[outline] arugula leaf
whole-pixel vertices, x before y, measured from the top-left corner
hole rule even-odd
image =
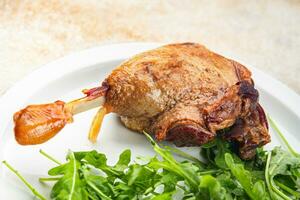
[[[201,145],[201,147],[205,149],[209,149],[216,146],[217,145],[216,140],[216,139],[213,140],[205,144]]]
[[[215,157],[214,159],[215,163],[218,167],[222,169],[226,169],[228,168],[225,161],[225,155],[226,153],[230,153],[232,156],[235,162],[241,163],[241,161],[238,156],[235,155],[237,154],[232,154],[232,151],[230,150],[230,146],[228,142],[224,141],[219,138],[216,138]]]
[[[171,200],[172,198],[173,192],[170,192],[166,193],[160,194],[150,199],[153,200]]]
[[[119,171],[115,170],[111,167],[107,165],[107,159],[105,154],[99,153],[97,151],[93,150],[94,151],[80,152],[75,152],[75,157],[81,164],[85,164],[90,165],[96,168],[97,169],[99,169],[104,172],[110,177],[111,176],[113,177],[121,174]]]
[[[240,184],[234,179],[229,171],[224,171],[223,173],[218,175],[216,178],[225,189],[226,189],[227,193],[230,193],[233,198],[240,198],[244,199],[248,197],[247,196]]]
[[[293,176],[292,180],[294,181],[295,185],[299,191],[300,189],[300,169],[298,168],[296,169],[291,169],[291,174],[292,172]]]
[[[107,180],[103,177],[95,175],[92,174],[86,171],[84,172],[84,176],[87,186],[88,190],[94,192],[93,196],[97,199],[100,198],[104,200],[111,200],[111,198],[109,196],[114,193],[114,192],[111,187],[111,186]]]
[[[290,169],[299,169],[300,167],[300,158],[295,157],[288,153],[289,152],[284,151],[279,147],[275,147],[272,151],[272,158],[270,162],[270,169],[269,173],[271,177],[273,177],[279,174],[284,175],[292,175]]]
[[[147,133],[143,133],[145,134],[152,145],[154,150],[162,157],[164,161],[158,161],[157,159],[153,160],[148,164],[151,166],[155,166],[158,168],[162,168],[166,170],[170,171],[184,178],[189,186],[190,186],[192,191],[196,191],[200,182],[200,180],[198,176],[197,171],[193,170],[196,168],[187,168],[183,165],[176,161],[175,159],[169,151],[160,147]]]
[[[228,169],[228,168],[225,161],[225,155],[226,153],[230,153],[232,155],[235,162],[240,163],[242,162],[240,158],[237,155],[233,153],[232,148],[229,142],[223,140],[219,137],[218,137],[213,140],[211,145],[202,149],[203,153],[202,154],[206,159],[210,165],[207,166],[207,168],[212,168],[216,167],[223,170]]]
[[[194,157],[174,148],[158,145],[149,135],[145,133],[153,148],[157,155],[151,158],[141,157],[139,160],[144,162],[137,162],[131,163],[131,150],[126,150],[121,153],[116,164],[111,166],[107,164],[107,159],[105,155],[96,151],[78,152],[74,152],[70,151],[67,156],[67,162],[63,164],[41,150],[41,154],[59,165],[49,170],[48,174],[52,177],[40,178],[40,181],[54,181],[55,183],[51,192],[51,198],[59,200],[79,200],[83,199],[100,200],[161,200],[177,198],[185,200],[211,199],[216,200],[232,200],[257,199],[268,200],[271,198],[277,200],[283,200],[300,199],[300,158],[296,152],[289,146],[290,153],[279,148],[275,148],[271,151],[265,151],[261,148],[257,149],[257,154],[254,160],[248,161],[243,161],[236,155],[232,144],[218,138],[203,147],[201,152],[207,162],[205,163]],[[37,197],[44,199],[18,172],[11,167],[7,162],[3,163],[18,176]],[[180,162],[175,159],[173,153],[178,155],[186,160]]]
[[[200,187],[201,193],[200,195],[201,199],[215,200],[219,200],[232,199],[231,195],[227,193],[225,188],[223,188],[216,178],[215,178],[210,175],[204,175],[201,179]]]
[[[52,189],[51,194],[51,198],[59,200],[74,200],[87,199],[87,193],[85,189],[84,190],[85,184],[85,182],[80,179],[78,170],[80,167],[80,163],[76,161],[73,151],[69,151],[67,158],[69,162],[63,165],[61,165],[50,170],[49,170],[48,174],[53,176],[62,175],[62,176],[55,184]]]
[[[287,200],[291,199],[291,195],[296,197],[300,195],[300,193],[299,193],[295,191],[291,188],[286,185],[282,184],[279,179],[278,181],[275,181],[276,176],[281,175],[285,175],[281,177],[281,181],[286,175],[285,182],[289,176],[292,180],[299,177],[293,173],[295,170],[299,170],[300,168],[300,159],[299,157],[291,156],[293,155],[283,150],[279,147],[275,147],[269,154],[266,169],[265,175],[269,190],[272,193],[274,193],[273,196],[280,197]],[[293,186],[293,187],[297,188],[298,186],[296,180]],[[288,193],[287,194],[280,190],[281,189]]]
[[[101,153],[96,152],[98,151],[92,150],[94,151],[80,152],[75,152],[74,155],[77,161],[88,163],[88,164],[100,169],[104,168],[104,169],[108,167],[107,164],[107,159],[105,155]]]
[[[253,177],[257,179],[257,180],[261,179],[262,181],[264,178],[264,172],[267,159],[267,151],[266,151],[261,148],[257,148],[256,151],[256,156],[251,160],[243,161],[245,168],[246,169],[252,173]]]
[[[263,181],[261,181],[253,182],[253,178],[250,172],[244,168],[243,164],[236,164],[231,154],[227,153],[225,155],[225,161],[231,172],[236,179],[237,179],[251,199],[255,200],[256,199],[269,199],[269,197],[265,189],[265,185]]]
[[[119,159],[115,166],[114,167],[113,166],[114,170],[119,171],[124,171],[128,166],[131,160],[131,152],[128,148],[127,150],[125,150],[120,154]]]
[[[184,180],[176,174],[175,173],[164,170],[163,171],[161,175],[161,178],[159,182],[164,185],[164,192],[172,192],[176,190],[177,183],[182,180]]]
[[[135,189],[142,188],[147,188],[152,186],[153,185],[152,183],[153,179],[152,179],[155,175],[156,172],[147,167],[136,164],[130,166],[127,175],[126,173],[126,178],[128,186],[133,186],[133,185],[137,188]]]

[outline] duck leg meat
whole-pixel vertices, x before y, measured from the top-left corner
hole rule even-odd
[[[181,43],[168,45],[139,54],[121,64],[105,80],[100,87],[84,90],[86,97],[66,103],[59,101],[50,104],[36,105],[31,105],[21,110],[14,115],[15,129],[15,135],[17,142],[23,145],[43,143],[51,138],[64,127],[67,123],[72,122],[72,115],[96,107],[101,107],[94,119],[90,130],[89,139],[95,142],[105,114],[113,112],[118,114],[125,126],[138,132],[147,131],[161,141],[166,140],[174,142],[178,146],[199,146],[210,141],[220,134],[227,140],[238,143],[240,156],[244,159],[251,159],[255,154],[256,148],[270,142],[267,121],[263,110],[258,101],[258,93],[251,78],[251,73],[247,68],[240,64],[210,51],[201,45],[192,43]]]

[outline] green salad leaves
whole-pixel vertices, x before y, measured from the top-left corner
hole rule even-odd
[[[105,155],[94,150],[85,152],[68,152],[65,163],[61,163],[41,150],[42,155],[54,162],[57,166],[48,171],[49,177],[40,178],[40,182],[46,182],[53,185],[50,196],[51,199],[62,200],[141,200],[166,200],[173,199],[196,200],[242,200],[246,199],[259,200],[289,200],[300,199],[300,156],[288,145],[289,152],[277,147],[270,151],[258,149],[255,159],[248,161],[242,161],[235,153],[234,145],[226,142],[219,138],[203,146],[200,152],[204,161],[183,152],[178,149],[157,144],[150,136],[145,134],[157,155],[153,157],[140,157],[132,159],[130,150],[124,150],[120,155],[116,164],[110,166]],[[37,192],[14,168],[4,161],[5,165],[23,181],[36,197],[43,200],[48,199]],[[176,155],[182,158],[177,159]],[[282,133],[278,134],[283,137]]]

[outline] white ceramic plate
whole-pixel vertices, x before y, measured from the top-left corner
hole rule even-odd
[[[75,117],[75,122],[66,126],[60,133],[47,143],[41,145],[31,146],[21,146],[16,143],[14,138],[12,117],[14,112],[28,104],[50,102],[59,99],[67,101],[82,95],[80,91],[84,88],[96,86],[118,65],[123,61],[133,55],[140,52],[157,47],[160,44],[148,43],[124,43],[98,47],[70,55],[46,65],[28,76],[13,87],[0,99],[0,160],[6,160],[12,165],[45,195],[49,195],[50,186],[41,184],[37,181],[39,176],[47,176],[47,170],[55,165],[38,153],[41,148],[59,160],[63,160],[68,149],[75,150],[87,150],[96,149],[107,154],[110,162],[114,162],[121,151],[129,147],[133,152],[133,156],[138,155],[152,155],[153,151],[144,136],[130,131],[122,126],[119,121],[117,116],[113,114],[106,116],[97,145],[92,145],[87,138],[87,133],[95,110],[80,114]],[[300,138],[299,130],[300,128],[300,97],[295,93],[281,83],[253,68],[250,68],[252,72],[257,87],[260,93],[260,101],[266,112],[272,116],[285,134],[290,143],[298,150],[300,150],[299,142]],[[1,164],[0,167],[0,199],[33,199],[32,195],[28,189],[9,171]],[[269,148],[276,145],[280,145],[280,140],[271,129],[272,137],[272,143],[266,147]],[[199,150],[198,148],[184,148],[191,153],[197,155]],[[227,52],[219,52],[225,56]]]

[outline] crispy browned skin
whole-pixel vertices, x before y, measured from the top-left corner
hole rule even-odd
[[[110,86],[106,96],[105,106],[111,111],[119,114],[123,123],[129,128],[141,132],[145,130],[155,135],[158,140],[169,140],[180,146],[192,146],[204,144],[213,139],[219,130],[233,126],[237,121],[241,123],[239,131],[235,131],[235,136],[225,135],[227,139],[239,142],[241,156],[245,159],[253,157],[255,148],[268,143],[270,139],[263,111],[258,104],[258,94],[253,85],[250,71],[242,65],[232,60],[223,57],[210,51],[200,44],[184,43],[164,46],[138,55],[120,65],[105,81]]]

